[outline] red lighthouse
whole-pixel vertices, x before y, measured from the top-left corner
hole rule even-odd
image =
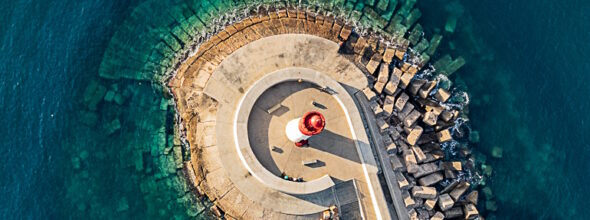
[[[307,139],[312,136],[318,134],[322,132],[325,126],[325,120],[324,116],[320,113],[316,111],[312,111],[305,113],[302,117],[289,121],[286,127],[286,132],[288,139],[294,142],[296,146],[302,146],[307,144]]]

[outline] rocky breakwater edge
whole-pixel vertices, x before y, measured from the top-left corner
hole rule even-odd
[[[441,36],[433,36],[427,47],[421,46],[426,40],[421,38],[421,30],[415,27],[408,36],[390,44],[376,39],[375,35],[357,36],[343,44],[342,53],[349,54],[359,67],[367,72],[371,84],[362,91],[368,102],[368,108],[375,117],[375,121],[366,123],[377,123],[383,144],[373,146],[384,146],[388,160],[381,163],[390,163],[391,167],[382,165],[385,172],[393,171],[397,186],[401,191],[401,197],[411,219],[451,219],[455,218],[482,219],[477,208],[479,193],[475,188],[482,184],[482,175],[468,142],[476,142],[478,138],[477,132],[472,132],[469,127],[467,114],[469,101],[467,94],[452,87],[452,82],[447,78],[465,64],[465,60],[460,57],[453,60],[450,55],[445,55],[431,65],[425,65],[441,40]],[[407,46],[414,45],[413,49]]]
[[[447,156],[459,147],[460,143],[453,140],[453,136],[461,137],[466,115],[461,115],[462,109],[467,101],[465,93],[459,93],[452,94],[444,81],[436,78],[432,72],[428,71],[417,74],[409,66],[390,61],[393,51],[386,50],[384,62],[372,74],[375,78],[374,84],[370,87],[365,88],[363,92],[368,101],[382,135],[381,139],[389,158],[389,162],[394,172],[397,184],[401,190],[402,199],[411,219],[450,219],[460,217],[471,219],[479,218],[479,213],[476,207],[478,200],[478,191],[470,189],[473,182],[478,180],[473,162],[463,160],[457,157]],[[372,70],[375,65],[375,58],[367,61],[367,69]],[[469,154],[469,149],[464,147],[460,150],[464,157]],[[453,66],[447,66],[448,69],[457,69],[457,63]],[[389,68],[394,69],[388,75]],[[456,98],[451,99],[454,94]]]

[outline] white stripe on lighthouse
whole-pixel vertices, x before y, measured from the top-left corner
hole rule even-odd
[[[311,136],[304,135],[299,129],[299,124],[300,118],[296,118],[298,119],[294,119],[288,122],[286,128],[286,134],[289,140],[295,143],[308,139]]]

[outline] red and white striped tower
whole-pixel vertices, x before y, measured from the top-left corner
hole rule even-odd
[[[316,111],[311,111],[306,113],[300,118],[294,119],[288,122],[286,128],[286,134],[289,140],[293,141],[296,146],[300,147],[307,144],[307,139],[312,136],[318,134],[322,132],[325,126],[325,120],[324,116],[320,113]]]

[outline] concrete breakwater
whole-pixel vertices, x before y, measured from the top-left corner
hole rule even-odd
[[[395,209],[406,211],[400,215],[415,218],[466,216],[471,218],[478,216],[476,208],[478,195],[476,191],[469,192],[477,172],[470,166],[461,166],[466,162],[444,154],[451,148],[460,148],[463,155],[468,157],[468,149],[451,139],[464,129],[456,123],[467,120],[463,112],[466,99],[462,92],[454,92],[448,80],[441,80],[459,69],[465,62],[461,57],[454,59],[446,55],[429,65],[431,56],[436,58],[435,51],[443,38],[438,34],[429,39],[424,38],[422,28],[417,22],[421,12],[414,8],[415,1],[382,1],[365,4],[350,2],[218,2],[203,2],[174,4],[173,9],[154,25],[133,27],[117,33],[105,55],[100,75],[109,80],[128,79],[134,81],[155,82],[156,90],[167,91],[166,85],[172,90],[175,103],[162,100],[162,106],[171,105],[178,115],[176,119],[177,133],[172,145],[175,175],[188,181],[188,187],[183,190],[198,196],[207,196],[213,203],[206,208],[225,218],[249,218],[282,216],[265,209],[255,210],[253,203],[240,204],[228,192],[217,187],[229,187],[215,160],[218,153],[211,151],[218,141],[215,137],[215,117],[220,103],[205,94],[204,90],[213,74],[225,57],[249,43],[270,36],[286,34],[306,34],[322,37],[340,45],[339,54],[347,58],[366,75],[368,83],[362,92],[355,95],[375,119],[365,123],[376,123],[379,131],[373,133],[373,147],[386,180],[382,184],[399,190],[399,194],[391,193],[393,207],[396,200],[404,203],[395,205]],[[150,2],[138,7],[131,19],[146,13],[161,3]],[[146,39],[141,42],[129,42],[127,38],[135,32]],[[95,96],[106,97],[106,92],[94,91]],[[112,122],[113,132],[118,130],[116,121]],[[128,51],[131,56],[122,56],[122,51]],[[157,176],[153,182],[162,182]]]
[[[376,122],[379,128],[376,139],[383,143],[375,143],[374,147],[384,147],[387,160],[381,160],[383,169],[383,163],[391,163],[393,168],[386,167],[385,173],[391,173],[390,178],[396,181],[390,186],[401,189],[399,195],[389,192],[393,200],[392,205],[399,201],[403,201],[403,206],[397,205],[398,211],[407,212],[399,216],[427,218],[445,216],[452,217],[465,216],[469,218],[477,218],[477,192],[469,193],[471,201],[467,201],[463,195],[469,188],[470,184],[466,181],[457,180],[457,175],[464,172],[460,161],[449,161],[441,162],[445,157],[440,145],[452,140],[451,133],[459,116],[461,104],[454,105],[445,105],[451,96],[448,89],[418,73],[428,60],[406,51],[411,42],[403,38],[398,42],[387,44],[376,37],[365,37],[354,33],[351,26],[335,18],[314,14],[301,10],[284,8],[270,13],[255,14],[243,21],[229,26],[218,36],[207,42],[186,65],[181,66],[180,70],[169,84],[174,92],[182,119],[186,119],[187,137],[193,151],[201,155],[192,158],[193,170],[203,170],[205,173],[198,173],[194,183],[206,194],[220,205],[227,215],[236,218],[248,218],[245,216],[256,216],[256,209],[237,209],[234,199],[242,193],[236,192],[228,196],[228,187],[219,183],[233,184],[224,176],[221,164],[217,164],[216,153],[215,132],[224,132],[219,130],[213,132],[213,127],[217,127],[214,115],[218,115],[219,100],[213,99],[206,94],[211,87],[209,80],[226,57],[243,46],[255,41],[262,40],[269,36],[292,33],[317,35],[338,43],[342,56],[348,56],[369,78],[370,86],[362,90],[366,97],[369,111],[374,113],[377,119],[366,123]],[[464,61],[457,59],[445,65],[439,64],[450,75],[461,66]],[[455,179],[454,183],[438,184],[445,177],[439,171],[445,171],[447,179]],[[265,65],[272,65],[274,58],[268,57],[267,64],[259,63],[257,68],[266,69]],[[439,199],[436,187],[440,187],[442,193]],[[250,206],[255,205],[256,201],[244,202]],[[199,132],[199,128],[211,130],[209,132]],[[397,153],[403,153],[402,164]],[[227,77],[238,79],[242,76],[234,75]],[[427,203],[421,199],[431,199]],[[277,217],[278,213],[269,215]],[[314,47],[313,43],[306,46]]]

